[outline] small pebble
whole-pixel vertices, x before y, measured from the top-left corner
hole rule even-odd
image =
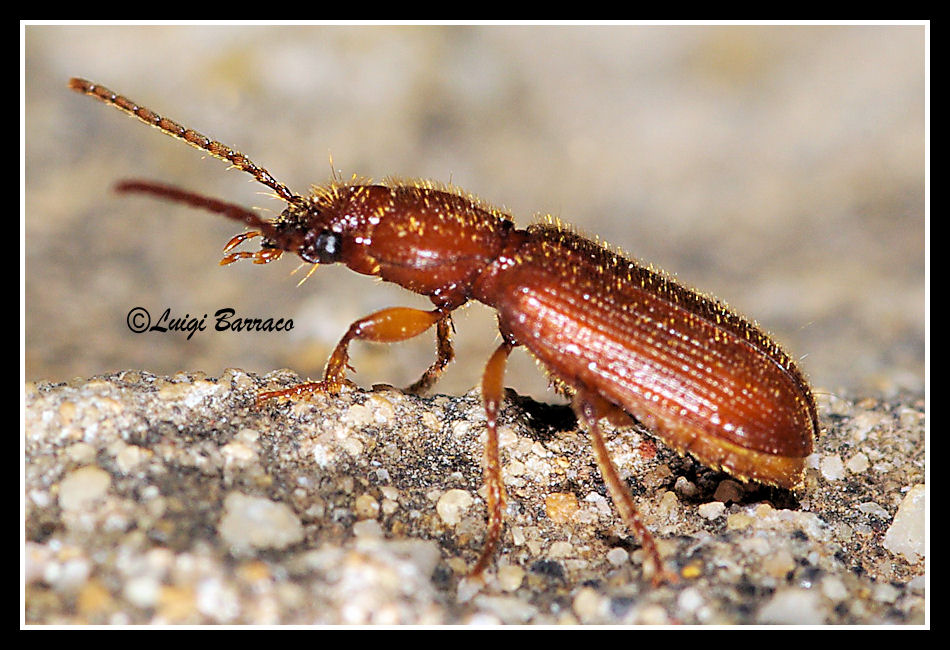
[[[569,521],[579,507],[577,497],[572,493],[555,493],[548,495],[545,499],[545,510],[548,517],[556,523],[562,524]]]
[[[865,472],[870,465],[868,457],[863,452],[859,452],[850,458],[846,465],[849,472],[853,474],[857,474]]]
[[[725,503],[731,501],[738,501],[742,494],[742,487],[736,482],[728,479],[722,481],[717,487],[713,497],[717,501]]]
[[[585,587],[580,589],[573,599],[572,608],[574,612],[582,622],[588,622],[600,616],[605,606],[605,599],[593,589],[589,587]]]
[[[845,477],[844,465],[839,455],[827,455],[822,458],[820,467],[823,477],[828,480],[840,480]]]
[[[105,496],[111,484],[111,477],[107,472],[96,466],[91,465],[76,470],[67,475],[60,484],[59,499],[60,507],[66,510],[79,510],[87,507],[99,499]]]
[[[525,572],[521,567],[514,565],[504,565],[499,567],[498,572],[498,581],[501,588],[506,591],[514,591],[520,587],[524,578]]]
[[[629,553],[624,549],[620,547],[614,547],[607,553],[606,558],[613,566],[622,566],[626,564],[630,561]]]
[[[926,487],[919,483],[909,490],[905,496],[897,512],[891,525],[885,535],[883,545],[890,553],[903,555],[908,563],[915,564],[925,555],[926,529]]]
[[[359,519],[375,519],[378,515],[380,508],[378,501],[370,494],[364,493],[357,497],[355,503],[355,508],[356,514]]]
[[[821,610],[818,594],[814,591],[797,588],[785,588],[776,592],[769,601],[764,604],[758,613],[758,621],[763,624],[812,625],[820,625],[824,623],[824,617]]]
[[[725,512],[725,504],[720,501],[715,501],[707,503],[698,506],[697,511],[701,516],[709,520],[713,520],[718,518]]]
[[[436,510],[443,523],[449,526],[455,526],[459,523],[462,513],[471,507],[474,501],[473,497],[469,492],[459,489],[451,489],[442,494],[438,499],[436,506]]]
[[[303,528],[299,519],[292,509],[284,503],[277,502],[261,497],[250,496],[237,492],[232,492],[224,501],[225,512],[219,525],[219,533],[234,551],[241,552],[252,548],[263,549],[267,548],[282,549],[303,539]]]

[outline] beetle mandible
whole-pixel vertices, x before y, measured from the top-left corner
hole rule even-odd
[[[434,310],[398,307],[381,310],[353,323],[329,358],[322,380],[258,395],[257,403],[321,392],[337,393],[347,382],[348,345],[354,339],[385,343],[407,340],[436,326],[437,358],[409,391],[421,391],[430,388],[454,356],[451,340],[453,310],[474,299],[496,310],[502,342],[487,362],[480,385],[488,425],[483,469],[487,492],[488,525],[484,547],[470,575],[479,578],[490,561],[502,535],[505,495],[498,449],[497,423],[507,359],[513,347],[524,346],[546,369],[556,389],[572,398],[572,407],[591,438],[595,458],[612,499],[627,527],[637,535],[653,565],[653,582],[676,577],[664,569],[657,546],[609,456],[598,421],[629,423],[634,418],[675,450],[737,477],[786,488],[797,487],[820,429],[814,397],[798,365],[765,332],[718,301],[687,288],[662,273],[645,268],[551,220],[519,230],[509,216],[460,191],[428,182],[333,182],[304,197],[293,192],[243,154],[161,116],[95,83],[74,77],[68,87],[117,108],[240,169],[274,191],[288,205],[275,220],[266,220],[247,208],[150,181],[124,181],[117,186],[119,191],[146,193],[221,214],[253,228],[228,242],[221,265],[246,258],[263,265],[292,252],[311,265],[342,263],[354,271],[400,285],[433,301]],[[253,237],[261,237],[261,250],[230,252]]]

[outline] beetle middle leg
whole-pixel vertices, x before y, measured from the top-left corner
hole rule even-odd
[[[488,525],[485,542],[480,556],[469,577],[478,580],[493,556],[495,548],[500,540],[503,524],[503,513],[506,496],[502,476],[498,445],[497,419],[504,392],[503,380],[508,357],[515,344],[507,339],[493,354],[486,365],[483,376],[481,390],[487,425],[484,458],[484,477],[487,495]]]
[[[598,423],[600,419],[606,418],[613,422],[629,424],[630,418],[625,412],[598,396],[586,391],[578,391],[575,395],[573,407],[580,420],[584,423],[590,436],[597,464],[616,508],[628,529],[635,533],[653,564],[654,572],[651,580],[655,586],[663,582],[676,582],[676,576],[665,569],[653,536],[643,523],[627,487],[621,479],[610,456]]]
[[[383,343],[394,343],[410,339],[426,331],[433,325],[439,323],[440,331],[445,321],[449,319],[449,312],[439,309],[428,311],[406,307],[395,307],[378,311],[353,323],[336,347],[327,364],[323,380],[318,382],[307,382],[287,389],[259,393],[257,399],[258,405],[271,399],[286,397],[296,397],[317,392],[336,394],[347,383],[346,374],[347,369],[353,370],[348,363],[349,356],[348,349],[349,343],[354,339]],[[453,355],[450,342],[443,345],[440,338],[439,358],[418,383],[423,382],[431,372],[435,375],[432,380],[441,372],[441,367],[433,371],[443,358],[443,347],[447,348],[449,361]]]

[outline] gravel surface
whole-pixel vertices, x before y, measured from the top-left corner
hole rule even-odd
[[[261,377],[231,369],[218,379],[190,373],[165,378],[132,371],[66,384],[36,383],[26,388],[26,619],[27,623],[190,624],[922,624],[925,611],[923,544],[924,416],[920,399],[860,400],[823,396],[819,405],[826,431],[809,463],[805,487],[795,493],[741,483],[697,465],[636,430],[609,431],[611,453],[679,582],[653,588],[638,541],[628,537],[604,490],[585,435],[565,407],[543,405],[509,392],[500,433],[504,479],[509,498],[502,549],[480,589],[463,580],[476,558],[486,529],[480,470],[484,419],[478,395],[417,397],[383,386],[256,408],[255,392],[300,381],[287,371]]]

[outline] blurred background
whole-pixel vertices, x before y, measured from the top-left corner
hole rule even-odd
[[[521,226],[548,212],[720,299],[769,330],[797,358],[818,389],[860,396],[923,391],[925,311],[925,123],[924,28],[919,26],[433,26],[413,27],[231,26],[25,27],[25,340],[26,380],[66,381],[127,368],[165,374],[200,369],[214,376],[230,366],[260,373],[287,366],[304,376],[319,377],[328,354],[352,321],[379,308],[398,305],[428,307],[426,299],[341,268],[321,268],[300,288],[290,256],[266,266],[218,266],[222,246],[243,228],[218,216],[142,197],[115,195],[111,188],[119,178],[155,179],[277,214],[283,206],[246,175],[65,86],[71,75],[88,78],[239,150],[301,194],[331,178],[331,163],[344,176],[427,178],[456,184],[512,214]],[[294,319],[291,333],[131,333],[125,315],[139,305],[153,315],[199,316],[232,306],[239,316]],[[353,345],[354,380],[363,385],[412,383],[434,358],[434,333],[401,345]],[[476,384],[498,338],[492,311],[472,304],[456,314],[458,358],[435,390],[459,394]],[[505,384],[551,402],[543,375],[524,352],[515,355]]]

